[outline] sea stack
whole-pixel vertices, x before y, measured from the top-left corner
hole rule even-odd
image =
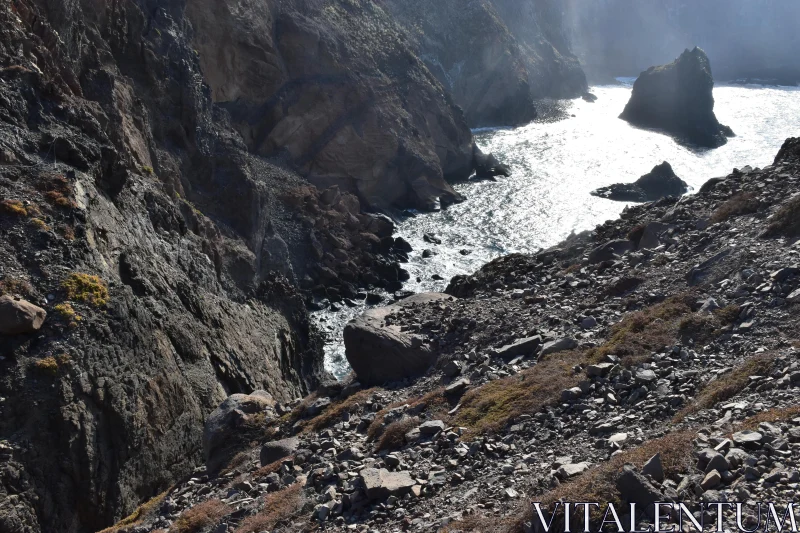
[[[685,50],[678,59],[669,64],[650,68],[639,76],[634,85],[631,98],[620,117],[633,125],[642,127],[660,129],[682,141],[702,147],[714,148],[727,144],[727,138],[734,135],[732,129],[720,124],[714,113],[713,78],[709,59],[702,49],[696,47],[691,50]]]

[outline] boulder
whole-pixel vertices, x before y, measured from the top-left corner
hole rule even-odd
[[[536,336],[520,339],[510,344],[503,346],[495,351],[497,356],[506,360],[510,360],[516,357],[535,353],[542,342],[541,336]]]
[[[634,202],[646,202],[655,201],[667,196],[680,196],[688,192],[688,185],[676,175],[668,162],[663,162],[652,169],[649,173],[642,176],[634,183],[624,184],[616,184],[598,189],[591,193],[595,196],[617,201]]]
[[[16,298],[9,296],[2,296],[0,299],[0,334],[9,335],[15,335],[35,332],[39,330],[46,318],[47,314],[45,310],[25,300]]]
[[[225,400],[210,414],[205,423],[202,440],[203,452],[207,464],[212,463],[217,451],[224,447],[231,434],[254,415],[264,412],[269,408],[274,407],[276,403],[270,394],[264,391],[256,391],[251,394],[233,394]]]
[[[408,471],[391,472],[386,469],[364,468],[360,473],[360,479],[364,486],[368,498],[374,500],[380,500],[388,498],[390,496],[399,496],[408,492],[415,484]]]
[[[647,478],[636,470],[634,466],[626,464],[616,481],[616,486],[623,500],[629,503],[635,503],[652,518],[654,511],[653,503],[666,501],[664,494],[659,491]]]
[[[623,255],[634,250],[634,244],[628,240],[617,240],[615,241],[610,241],[593,249],[590,253],[588,259],[591,264],[595,264],[614,259],[615,257]]]
[[[263,445],[260,454],[260,462],[262,466],[265,466],[290,456],[299,448],[299,440],[296,436],[290,438],[269,442]]]
[[[545,343],[539,355],[541,357],[554,353],[571,350],[578,346],[578,342],[574,339],[570,337],[566,337]]]
[[[482,179],[490,179],[500,175],[506,177],[510,177],[510,169],[505,165],[499,162],[495,156],[491,154],[484,154],[477,145],[474,148],[474,157],[473,162],[477,178]]]
[[[420,337],[401,331],[399,327],[385,324],[384,318],[400,309],[416,304],[453,298],[449,295],[438,293],[426,293],[412,296],[390,306],[370,310],[360,317],[350,322],[344,329],[344,341],[347,359],[358,378],[359,382],[366,386],[376,385],[400,380],[422,374],[436,362],[437,354],[430,346],[425,345]]]
[[[639,76],[634,85],[631,98],[620,117],[635,126],[662,130],[682,140],[703,147],[714,148],[727,144],[727,138],[734,135],[729,127],[721,125],[714,114],[713,79],[709,59],[702,49],[696,47],[691,50],[685,50],[678,59],[669,64],[650,68]]]

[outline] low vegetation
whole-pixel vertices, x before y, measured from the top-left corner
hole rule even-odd
[[[0,281],[0,295],[5,295],[28,296],[33,293],[33,287],[29,282],[23,279],[14,277],[8,277]]]
[[[218,499],[211,499],[198,504],[183,512],[169,529],[169,533],[196,533],[215,524],[223,517],[230,513],[232,510],[229,506]]]
[[[58,373],[59,366],[57,361],[55,357],[51,356],[48,356],[43,358],[35,360],[33,364],[35,369],[41,374],[49,376],[56,376]]]
[[[769,224],[765,232],[765,236],[772,237],[782,236],[789,237],[800,237],[800,195],[796,195],[790,199],[782,206],[777,211],[769,220]]]
[[[116,533],[130,526],[134,526],[139,524],[146,518],[156,512],[170,491],[165,491],[139,506],[134,512],[116,524],[108,528],[102,530],[98,533]]]
[[[317,416],[307,421],[300,422],[304,431],[319,431],[333,425],[342,420],[344,414],[355,409],[357,405],[362,404],[370,400],[378,388],[372,388],[359,391],[349,397],[336,402],[329,406],[321,413]]]
[[[10,215],[17,216],[27,216],[28,214],[27,210],[21,201],[9,199],[4,200],[0,201],[0,212]]]
[[[279,491],[268,494],[264,499],[262,511],[256,514],[243,519],[239,525],[233,533],[259,533],[265,531],[272,531],[282,523],[289,520],[298,515],[305,502],[301,483],[296,483]]]
[[[758,211],[760,204],[756,195],[751,192],[743,192],[733,196],[721,204],[711,215],[711,221],[714,223],[719,223],[727,220],[733,217],[738,216],[755,213]]]
[[[639,468],[650,458],[660,452],[665,476],[670,478],[686,472],[692,465],[692,443],[695,433],[691,431],[673,432],[661,438],[649,441],[638,447],[614,456],[602,465],[592,468],[573,479],[562,484],[538,498],[543,509],[551,509],[554,503],[558,501],[587,502],[599,502],[603,509],[607,503],[619,504],[621,499],[616,487],[616,480],[624,465],[631,464]],[[534,519],[532,509],[526,507],[522,519],[513,530],[522,530],[521,523]],[[558,525],[554,524],[553,530],[558,532]]]
[[[420,424],[420,419],[417,417],[407,417],[391,423],[383,430],[376,446],[377,451],[390,450],[395,450],[403,447],[406,442],[405,435]]]
[[[108,301],[109,294],[107,285],[102,279],[95,275],[75,272],[69,275],[62,283],[62,287],[66,292],[68,300],[79,301],[85,302],[95,307],[103,307]]]
[[[78,322],[82,321],[82,318],[74,309],[70,303],[64,302],[65,303],[57,304],[54,308],[55,310],[63,320],[64,320],[72,327],[77,326]]]
[[[749,382],[750,376],[767,374],[772,366],[775,359],[775,354],[763,354],[749,359],[736,368],[712,381],[703,388],[692,404],[686,407],[674,416],[673,422],[681,422],[688,416],[704,409],[710,408],[733,397],[743,390]]]
[[[747,430],[754,430],[758,428],[759,424],[764,423],[771,423],[784,422],[800,416],[800,406],[793,406],[785,408],[776,408],[761,412],[744,420],[735,426],[732,432]]]

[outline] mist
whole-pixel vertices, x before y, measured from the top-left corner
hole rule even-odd
[[[616,76],[635,76],[650,66],[670,62],[686,48],[700,45],[709,56],[715,78],[720,81],[751,79],[769,80],[779,84],[797,84],[800,79],[800,33],[797,29],[800,22],[800,2],[795,0],[564,0],[564,28],[591,81],[602,82]]]

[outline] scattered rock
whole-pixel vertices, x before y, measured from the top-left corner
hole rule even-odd
[[[39,330],[46,319],[47,314],[45,310],[26,301],[6,295],[0,297],[0,334],[9,335],[15,335],[31,333]]]

